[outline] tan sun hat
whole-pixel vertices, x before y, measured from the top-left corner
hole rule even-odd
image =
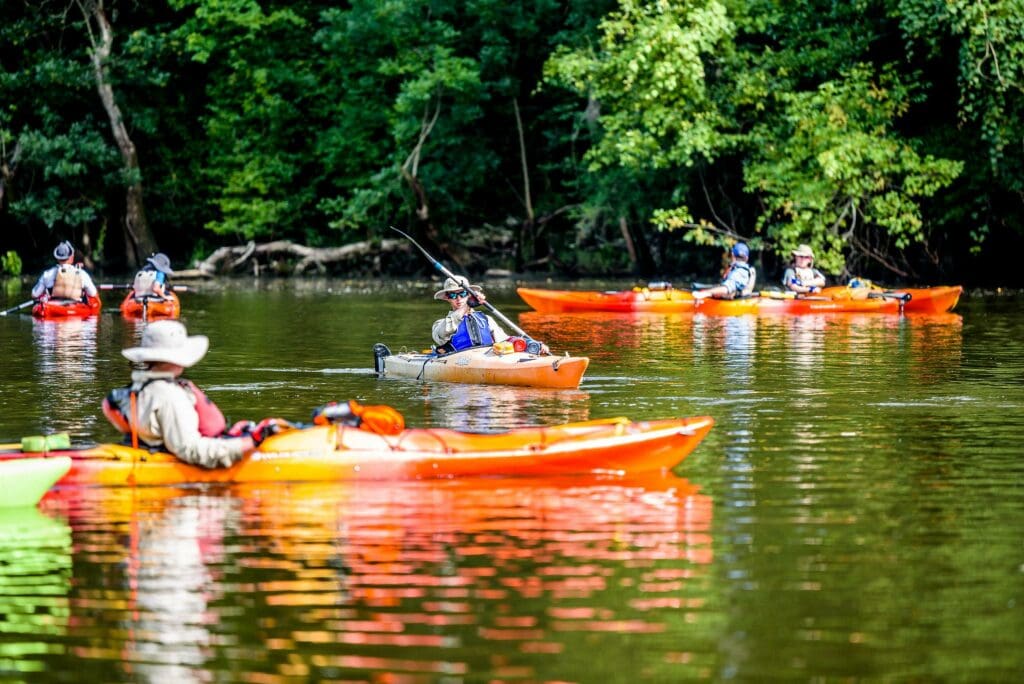
[[[801,244],[795,249],[790,253],[794,256],[802,256],[809,257],[813,259],[814,255],[813,251],[810,246],[805,244]]]
[[[445,280],[441,290],[434,292],[434,299],[441,300],[446,300],[448,292],[457,292],[468,289],[477,293],[483,292],[481,286],[469,284],[467,280],[463,279],[458,281],[450,277]]]
[[[192,366],[204,357],[208,349],[209,341],[207,337],[202,335],[189,336],[185,327],[182,323],[172,320],[164,320],[150,323],[142,334],[141,346],[123,349],[121,354],[134,363],[164,362],[185,367]]]

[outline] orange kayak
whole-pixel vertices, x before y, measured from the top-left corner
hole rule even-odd
[[[671,289],[651,290],[643,288],[621,291],[576,291],[520,288],[516,291],[532,308],[543,313],[563,313],[605,311],[610,312],[663,313],[703,313],[711,315],[776,314],[857,313],[938,313],[950,311],[956,304],[962,291],[961,286],[947,286],[890,290],[852,290],[846,286],[826,288],[820,293],[800,298],[783,292],[763,292],[756,296],[732,300],[716,299],[695,300],[690,292]]]
[[[963,286],[937,286],[928,288],[904,288],[889,290],[881,290],[871,289],[868,294],[869,299],[892,299],[902,297],[906,298],[903,308],[904,313],[943,313],[951,311],[957,304],[963,290]],[[845,287],[828,287],[823,289],[821,294],[839,299],[848,298],[859,290]]]
[[[601,475],[615,478],[667,471],[681,462],[711,430],[714,421],[709,416],[636,422],[621,418],[517,429],[497,434],[466,433],[443,428],[407,429],[396,435],[381,435],[337,424],[291,430],[269,437],[257,450],[229,468],[207,469],[186,464],[169,454],[157,453],[114,444],[46,452],[47,457],[71,456],[71,469],[57,485],[172,485],[196,483],[444,479],[458,477],[536,477],[560,475]],[[0,461],[41,455],[19,449],[0,452]]]
[[[695,300],[690,292],[672,289],[654,290],[643,288],[621,291],[579,291],[518,288],[517,292],[524,301],[536,310],[545,313],[564,313],[601,311],[626,313],[631,312],[670,313],[693,312]]]
[[[169,292],[164,298],[145,296],[140,299],[135,298],[130,291],[121,303],[120,308],[123,316],[130,318],[144,318],[148,319],[161,318],[177,318],[180,314],[180,300],[174,292]]]
[[[482,346],[441,355],[433,353],[387,353],[376,357],[378,375],[433,381],[478,384],[492,384],[561,389],[577,389],[589,362],[589,358],[518,352],[500,353],[491,346]]]
[[[45,302],[41,302],[34,305],[31,312],[34,317],[44,319],[77,318],[82,318],[96,315],[100,312],[102,304],[98,297],[90,297],[84,302],[80,300],[50,299]]]

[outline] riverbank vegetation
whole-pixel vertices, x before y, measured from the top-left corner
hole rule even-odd
[[[125,270],[158,248],[183,265],[210,258],[218,249],[280,243],[330,249],[394,238],[387,225],[401,226],[451,265],[477,271],[490,267],[533,273],[668,276],[716,270],[724,245],[746,239],[764,273],[778,269],[798,243],[813,246],[821,269],[837,277],[855,273],[890,281],[1020,285],[1020,271],[1012,265],[1024,239],[1024,0],[865,0],[783,3],[764,0],[430,0],[276,1],[268,0],[17,0],[3,3],[0,44],[0,253],[15,252],[29,269],[43,265],[57,240],[71,239],[97,268]],[[408,260],[366,259],[362,269],[408,268]],[[351,259],[338,257],[339,268],[358,269]]]

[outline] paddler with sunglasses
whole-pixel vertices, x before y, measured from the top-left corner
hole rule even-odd
[[[432,327],[432,335],[438,353],[448,353],[476,346],[490,345],[507,340],[509,336],[491,316],[475,309],[487,300],[480,286],[470,284],[467,280],[448,277],[440,290],[434,293],[434,299],[450,302],[451,310],[446,316],[436,321]],[[549,353],[545,344],[540,353]]]

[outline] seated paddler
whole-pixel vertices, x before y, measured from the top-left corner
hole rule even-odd
[[[825,276],[819,270],[814,267],[814,254],[810,245],[802,244],[791,252],[793,261],[790,266],[786,268],[783,278],[783,285],[790,291],[800,294],[807,294],[820,291],[826,284]]]
[[[713,287],[694,291],[692,296],[698,300],[710,297],[722,299],[731,299],[752,294],[756,283],[756,270],[748,263],[750,254],[748,245],[742,242],[738,242],[730,249],[731,261],[722,278],[721,284]]]
[[[463,279],[457,280],[450,277],[445,280],[442,288],[434,293],[434,299],[446,301],[450,304],[451,311],[444,317],[436,321],[432,327],[432,335],[438,353],[448,353],[476,346],[490,345],[504,341],[509,337],[491,316],[475,309],[487,301],[482,288]]]
[[[135,275],[132,286],[132,294],[135,299],[141,300],[147,297],[160,300],[165,299],[170,289],[169,276],[174,274],[169,258],[164,253],[153,253],[146,261],[142,268]]]
[[[185,370],[200,361],[208,350],[209,342],[206,336],[188,334],[184,325],[178,321],[164,320],[148,324],[143,334],[140,346],[123,349],[121,354],[134,364],[130,385],[113,390],[103,402],[104,413],[115,427],[129,438],[132,446],[167,451],[186,463],[211,468],[230,466],[254,449],[267,437],[288,424],[278,419],[267,419],[259,423],[241,422],[228,431],[223,413],[194,383],[182,377]]]
[[[50,299],[88,302],[98,298],[98,291],[90,275],[81,264],[74,263],[75,249],[69,241],[63,241],[54,249],[53,254],[56,264],[43,272],[35,284],[31,292],[32,299],[39,302],[44,302]]]

